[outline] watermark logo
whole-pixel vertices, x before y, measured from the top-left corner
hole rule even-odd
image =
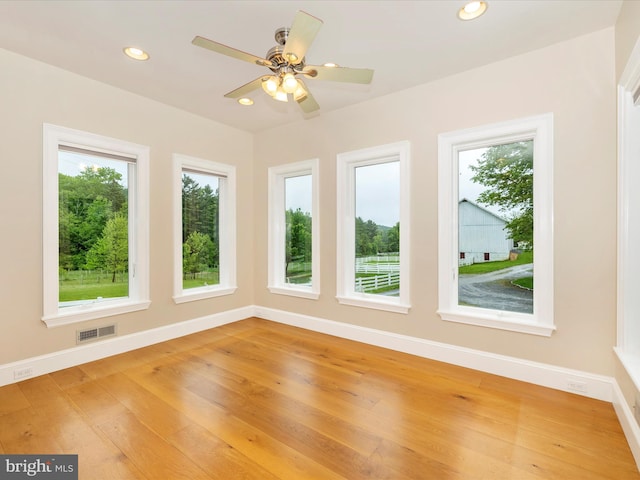
[[[36,479],[57,480],[78,480],[78,455],[0,455],[0,480]]]

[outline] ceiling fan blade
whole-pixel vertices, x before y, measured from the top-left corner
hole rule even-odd
[[[323,24],[323,21],[302,11],[298,11],[295,16],[284,47],[283,56],[290,64],[295,65],[299,64],[303,59],[309,47]]]
[[[314,79],[340,82],[351,83],[367,84],[371,83],[373,77],[374,71],[370,69],[361,69],[342,67],[333,67],[310,65],[305,67],[302,71],[304,75]]]
[[[262,66],[272,67],[273,66],[272,62],[268,60],[242,51],[208,39],[197,35],[192,41],[192,44],[228,56],[244,61]]]
[[[298,80],[298,83],[302,92],[294,94],[294,98],[305,114],[306,113],[311,113],[320,109],[319,105],[306,86],[301,80]]]
[[[234,98],[234,99],[243,97],[247,94],[261,87],[264,76],[261,76],[250,82],[224,95],[224,97],[229,98]]]

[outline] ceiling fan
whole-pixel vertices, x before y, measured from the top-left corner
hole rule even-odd
[[[240,99],[260,87],[275,100],[282,101],[294,100],[306,114],[318,110],[319,106],[301,77],[322,80],[363,84],[371,83],[374,71],[370,69],[345,68],[329,64],[323,65],[306,65],[305,54],[323,24],[322,20],[302,11],[297,11],[291,28],[282,27],[276,30],[275,39],[278,44],[268,51],[265,59],[199,36],[191,40],[194,45],[225,55],[271,69],[271,74],[261,76],[250,82],[224,95],[226,98]]]

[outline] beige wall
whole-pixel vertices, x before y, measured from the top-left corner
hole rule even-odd
[[[614,365],[616,278],[616,125],[614,47],[614,32],[612,28],[338,111],[255,135],[255,192],[255,304],[343,322],[606,375],[613,375]],[[445,322],[436,314],[438,289],[437,276],[437,137],[439,133],[545,113],[553,112],[555,124],[554,208],[555,228],[555,321],[558,331],[549,338]],[[411,141],[411,299],[412,307],[408,316],[337,304],[336,297],[336,153],[403,140]],[[267,291],[267,249],[262,239],[267,238],[267,167],[316,157],[320,158],[321,236],[321,297],[317,301],[273,295]],[[287,138],[287,148],[276,151],[270,148],[273,138]]]
[[[627,0],[623,3],[615,28],[615,39],[616,78],[619,79],[628,61],[630,55],[640,36],[640,1],[634,0]]]
[[[177,305],[172,300],[172,224],[171,171],[172,153],[180,153],[236,165],[238,177],[238,210],[240,218],[250,216],[253,207],[252,186],[253,139],[251,135],[33,60],[0,50],[0,117],[2,173],[0,180],[0,216],[2,220],[0,292],[1,319],[0,364],[73,347],[76,328],[104,324],[104,320],[48,329],[42,322],[42,207],[42,123],[50,123],[151,146],[150,187],[150,233],[151,307],[146,311],[114,317],[121,335],[253,304],[252,268],[253,264],[252,244],[253,228],[251,222],[241,222],[238,233],[238,292],[232,296]]]
[[[117,317],[121,335],[253,304],[265,306],[606,375],[614,375],[614,362],[611,348],[615,341],[616,164],[614,30],[609,29],[358,105],[261,133],[254,136],[0,49],[0,126],[4,140],[0,145],[4,166],[0,192],[4,236],[0,240],[0,251],[4,252],[0,289],[2,327],[0,364],[73,347],[77,325],[47,329],[40,320],[42,311],[41,198],[41,134],[43,121],[151,146],[151,309]],[[437,137],[439,133],[548,112],[555,115],[555,313],[558,332],[548,338],[444,322],[437,315]],[[412,149],[411,237],[412,255],[411,291],[412,307],[408,316],[337,304],[335,297],[336,218],[335,165],[337,153],[408,139]],[[171,154],[175,152],[230,163],[238,166],[238,218],[254,219],[238,224],[238,290],[235,295],[176,306],[172,300],[171,225],[166,221],[171,211]],[[316,301],[269,294],[267,288],[267,167],[316,157],[320,158],[321,204],[321,298]],[[287,138],[288,148],[274,151],[271,147],[273,137]],[[81,326],[99,325],[104,322],[94,320]]]

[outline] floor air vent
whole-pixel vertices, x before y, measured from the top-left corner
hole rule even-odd
[[[83,330],[78,330],[76,342],[79,344],[96,340],[102,338],[116,335],[116,324],[106,326]]]

